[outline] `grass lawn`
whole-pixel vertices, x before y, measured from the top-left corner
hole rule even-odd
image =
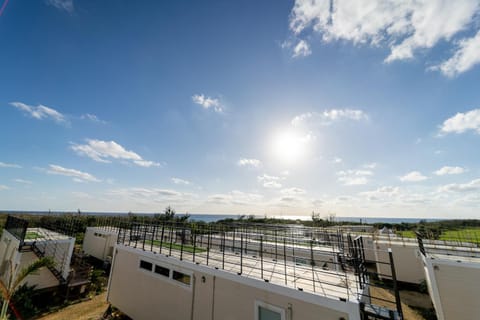
[[[29,232],[27,232],[25,236],[25,240],[30,240],[35,239],[42,238],[44,237],[36,232],[32,231]]]
[[[194,249],[194,247],[190,245],[183,245],[183,250],[184,252],[193,253]],[[172,243],[172,249],[180,251],[182,246],[180,244]],[[197,253],[206,252],[207,250],[203,248],[201,248],[197,246],[195,249],[196,254]],[[170,248],[170,242],[162,242],[162,247],[166,248]],[[160,241],[158,240],[153,240],[153,245],[160,246]],[[145,244],[151,245],[152,244],[152,240],[147,240],[146,239]]]
[[[442,240],[459,241],[466,242],[470,242],[480,244],[480,228],[465,228],[467,229],[457,230],[452,230],[443,232],[440,236],[441,241]]]
[[[416,238],[416,235],[414,231],[408,230],[404,230],[406,231],[397,231],[396,233],[402,237],[407,238]]]

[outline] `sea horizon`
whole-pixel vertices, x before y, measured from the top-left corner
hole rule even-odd
[[[233,214],[215,213],[176,213],[177,216],[184,216],[188,214],[191,220],[209,222],[213,222],[225,219],[237,219],[243,216],[246,217],[253,216],[256,218],[270,218],[290,220],[294,220],[307,221],[311,220],[311,216],[307,215],[266,215]],[[361,217],[357,216],[335,216],[334,219],[337,222],[348,222],[369,224],[380,223],[388,223],[392,224],[407,223],[417,223],[421,221],[433,222],[443,220],[453,220],[455,219],[443,218],[424,218],[420,217],[416,218],[400,217],[387,217],[365,216]],[[0,214],[12,214],[51,215],[74,214],[78,214],[78,212],[72,211],[40,211],[18,210],[0,210]],[[129,212],[112,212],[90,211],[80,211],[80,214],[84,215],[101,216],[125,216],[131,213]],[[131,214],[138,216],[148,216],[159,213],[147,212],[132,212]],[[324,220],[328,220],[330,217],[319,217]],[[461,219],[465,221],[470,219]]]

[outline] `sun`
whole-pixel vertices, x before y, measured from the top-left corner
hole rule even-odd
[[[290,165],[300,161],[305,156],[306,146],[306,138],[303,136],[291,130],[279,131],[273,138],[272,150],[274,157],[281,163]]]

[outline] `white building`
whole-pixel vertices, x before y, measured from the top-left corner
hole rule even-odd
[[[360,251],[347,257],[344,252],[311,244],[302,246],[300,241],[285,237],[285,233],[280,233],[277,239],[261,236],[261,229],[252,234],[245,230],[195,229],[188,226],[163,224],[159,225],[135,225],[128,229],[118,229],[118,243],[115,248],[108,288],[107,301],[135,320],[162,318],[166,320],[198,319],[239,320],[249,319],[256,320],[274,319],[283,320],[345,319],[360,320],[364,316],[375,314],[383,319],[400,319],[401,312],[394,311],[390,313],[384,308],[370,305],[370,286]],[[356,240],[354,250],[360,249]]]
[[[440,245],[434,245],[425,242],[419,238],[419,248],[420,250],[429,292],[439,320],[447,320],[451,319],[462,320],[478,319],[480,314],[480,300],[478,295],[480,288],[480,248],[467,244],[463,247],[462,244]]]

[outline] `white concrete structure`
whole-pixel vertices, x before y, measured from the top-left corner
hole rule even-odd
[[[339,249],[342,245],[337,244],[336,248],[323,246],[298,234],[298,239],[284,237],[292,233],[278,231],[278,238],[272,237],[272,225],[264,234],[257,228],[250,234],[245,227],[220,226],[214,231],[210,226],[203,229],[193,226],[163,223],[163,225],[146,225],[132,224],[132,228],[118,230],[118,243],[115,248],[109,280],[107,301],[133,319],[198,320],[242,320],[246,319],[259,320],[272,319],[287,320],[331,320],[361,320],[368,313],[388,315],[388,310],[370,305],[370,288],[360,253],[347,256]],[[359,248],[356,240],[355,251]]]
[[[103,261],[111,261],[113,254],[113,250],[115,245],[117,241],[118,233],[118,229],[108,229],[97,227],[87,227],[84,237],[82,248],[84,253]]]
[[[447,320],[451,319],[460,320],[465,320],[478,319],[480,316],[480,302],[479,298],[480,282],[480,248],[469,247],[461,247],[457,245],[449,247],[445,246],[436,249],[425,247],[421,256],[424,266],[424,270],[427,281],[428,289],[439,320]]]
[[[43,228],[27,228],[27,235],[31,235],[33,238],[27,239],[23,242],[6,229],[3,232],[0,241],[0,278],[3,283],[7,285],[11,271],[18,272],[35,261],[39,259],[39,256],[32,248],[33,243],[46,256],[52,257],[55,263],[55,268],[59,273],[63,279],[67,279],[70,271],[70,262],[74,246],[74,239]],[[30,275],[25,279],[24,283],[28,283],[28,285],[36,285],[36,289],[43,289],[58,286],[61,282],[48,268],[42,268],[39,273]]]

